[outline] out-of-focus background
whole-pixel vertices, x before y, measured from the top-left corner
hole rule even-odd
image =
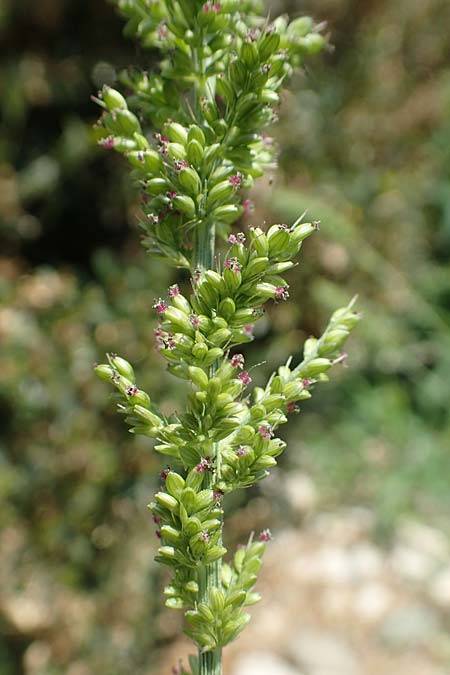
[[[348,368],[338,368],[329,385],[319,388],[284,434],[290,444],[278,470],[261,487],[228,503],[228,545],[245,540],[248,530],[269,527],[275,532],[259,587],[265,595],[246,634],[227,652],[226,671],[228,675],[444,675],[450,673],[450,491],[450,57],[448,36],[450,5],[447,0],[288,0],[268,3],[272,12],[309,13],[328,24],[335,50],[310,62],[285,96],[275,134],[280,145],[280,169],[271,188],[263,181],[252,194],[258,206],[246,223],[291,222],[303,211],[322,222],[321,232],[303,246],[301,264],[290,274],[291,303],[271,307],[257,342],[246,351],[250,363],[266,362],[253,373],[261,381],[290,354],[298,356],[305,336],[321,331],[331,310],[358,292],[364,320],[348,347]],[[152,302],[177,275],[142,254],[135,225],[136,199],[120,157],[100,150],[93,144],[91,126],[98,112],[88,98],[104,83],[115,83],[116,71],[134,62],[151,68],[151,58],[121,36],[122,21],[104,0],[3,0],[0,9],[1,62],[0,67],[0,503],[0,675],[165,675],[187,647],[179,637],[179,615],[163,608],[160,591],[165,575],[153,562],[156,543],[146,504],[157,487],[161,462],[146,439],[132,438],[117,417],[104,386],[93,379],[92,364],[108,350],[117,351],[136,364],[140,384],[168,407],[180,405],[182,394],[154,350]]]

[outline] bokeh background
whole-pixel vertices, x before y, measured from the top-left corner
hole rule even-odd
[[[348,368],[339,368],[329,385],[318,389],[285,433],[290,447],[275,474],[260,487],[230,500],[227,541],[232,547],[251,530],[270,526],[275,534],[260,585],[266,596],[245,636],[229,651],[226,667],[230,675],[370,675],[375,674],[442,675],[450,673],[450,557],[449,552],[450,402],[450,5],[447,0],[281,0],[268,3],[273,14],[287,10],[327,21],[334,49],[310,62],[285,96],[275,134],[280,147],[280,168],[272,185],[262,181],[251,195],[258,207],[243,225],[291,221],[308,208],[308,217],[322,221],[320,233],[304,245],[301,263],[290,275],[291,303],[271,307],[257,342],[246,351],[258,382],[291,353],[298,357],[304,337],[321,331],[331,310],[358,292],[364,321],[349,345]],[[92,364],[108,350],[118,351],[136,365],[140,383],[168,408],[180,406],[184,393],[168,375],[153,347],[152,300],[180,275],[143,256],[136,226],[136,198],[120,157],[97,149],[90,129],[98,113],[88,97],[130,63],[151,67],[152,57],[122,37],[122,21],[104,0],[4,0],[0,5],[0,482],[0,675],[165,675],[187,647],[179,637],[179,615],[163,608],[160,591],[165,575],[153,562],[156,542],[145,506],[158,486],[161,463],[147,439],[131,438],[113,410],[105,387],[92,377]]]

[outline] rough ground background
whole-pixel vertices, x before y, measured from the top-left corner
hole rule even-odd
[[[264,600],[252,610],[253,618],[247,630],[236,643],[226,650],[225,671],[227,675],[387,675],[448,675],[450,668],[450,551],[448,538],[439,530],[414,520],[406,520],[399,525],[388,548],[374,542],[374,518],[370,511],[362,508],[344,508],[331,513],[314,508],[306,516],[301,527],[287,529],[276,534],[268,550],[259,586]],[[310,479],[302,473],[290,478],[295,508],[312,507],[315,491]],[[186,651],[186,645],[180,641],[171,648],[161,668],[161,674],[170,673],[169,663],[175,663],[178,655]]]

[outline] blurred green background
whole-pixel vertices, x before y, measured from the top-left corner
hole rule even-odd
[[[122,21],[104,0],[81,3],[74,0],[4,0],[0,6],[0,292],[0,579],[1,675],[75,675],[162,672],[148,669],[179,631],[178,618],[162,609],[160,572],[152,561],[156,543],[145,506],[157,486],[161,463],[147,439],[130,438],[108,399],[106,388],[92,377],[92,364],[108,350],[117,351],[136,365],[140,383],[169,409],[182,403],[182,395],[154,350],[152,302],[177,275],[141,253],[135,220],[136,200],[120,157],[102,152],[93,144],[91,127],[98,113],[89,98],[103,83],[114,84],[117,71],[131,63],[151,68],[151,57],[122,37]],[[255,493],[261,511],[245,509],[248,495],[242,494],[228,508],[245,510],[243,529],[271,525],[275,530],[298,522],[298,513],[282,500],[284,481],[297,472],[312,482],[322,509],[334,510],[346,504],[362,506],[374,514],[377,541],[388,542],[399,521],[408,515],[448,533],[450,420],[450,57],[448,35],[450,4],[445,0],[408,1],[288,0],[268,3],[272,12],[311,13],[318,21],[327,20],[334,50],[310,62],[285,95],[275,135],[280,146],[280,168],[270,189],[264,178],[251,194],[257,208],[244,225],[293,220],[304,211],[322,223],[320,233],[305,244],[300,265],[290,275],[291,303],[271,307],[256,343],[246,351],[250,363],[264,362],[253,378],[261,381],[290,354],[299,355],[304,338],[320,331],[332,309],[358,292],[364,321],[349,345],[348,368],[340,368],[326,387],[319,388],[286,433],[290,447],[274,480]],[[236,518],[230,542],[241,535],[242,522]]]

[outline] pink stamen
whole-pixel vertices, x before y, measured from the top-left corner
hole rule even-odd
[[[236,257],[234,257],[229,259],[224,262],[224,267],[225,267],[231,270],[236,273],[237,273],[242,269],[242,265],[241,265]]]
[[[237,189],[237,188],[241,187],[242,183],[242,175],[239,173],[236,174],[231,176],[230,175],[229,182],[233,187]]]
[[[180,294],[180,290],[177,284],[173,284],[175,285],[170,286],[168,292],[169,299],[177,296]]]
[[[153,307],[158,314],[164,314],[167,310],[167,305],[164,301],[164,300],[160,298],[153,303]]]
[[[262,425],[258,427],[258,432],[264,440],[270,440],[275,435],[271,426]]]
[[[246,386],[252,382],[252,379],[249,374],[248,371],[242,371],[238,376],[238,377],[243,384],[245,386]]]
[[[277,300],[281,300],[286,301],[289,297],[288,287],[278,286],[277,286],[275,290],[275,299]]]
[[[231,366],[234,368],[238,368],[242,369],[244,366],[244,356],[241,354],[234,354],[231,358]]]
[[[101,146],[107,150],[113,149],[115,146],[115,140],[113,136],[107,136],[109,137],[100,140],[99,143]]]
[[[269,529],[266,529],[262,531],[259,536],[259,541],[262,542],[266,542],[264,543],[271,541],[272,537],[271,533]]]
[[[189,320],[191,323],[193,327],[197,329],[199,326],[199,317],[195,314],[190,314],[189,316]]]

